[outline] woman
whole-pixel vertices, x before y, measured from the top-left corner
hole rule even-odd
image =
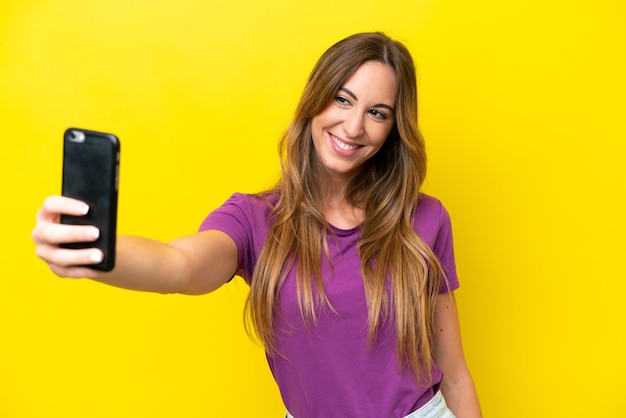
[[[97,249],[71,250],[58,247],[62,243],[97,239],[95,227],[59,225],[60,214],[79,215],[87,211],[84,203],[61,197],[47,198],[39,212],[33,235],[38,254],[59,277],[87,277],[116,286],[143,291],[201,294],[215,290],[237,273],[251,285],[246,307],[250,326],[264,344],[269,363],[291,417],[479,417],[480,411],[473,383],[464,360],[453,290],[458,289],[449,218],[440,201],[419,192],[426,173],[424,143],[417,127],[417,98],[415,72],[410,54],[404,46],[380,33],[364,33],[345,38],[326,51],[313,69],[292,122],[281,140],[282,176],[275,188],[257,195],[236,194],[204,220],[198,233],[165,244],[141,237],[118,236],[117,263],[113,272],[104,273],[77,266],[99,262],[103,256]]]

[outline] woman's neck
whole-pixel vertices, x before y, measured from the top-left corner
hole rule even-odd
[[[336,227],[342,229],[350,229],[362,224],[364,217],[363,209],[352,204],[347,198],[347,190],[350,179],[338,179],[329,177],[320,182],[322,189],[322,212],[327,222]]]

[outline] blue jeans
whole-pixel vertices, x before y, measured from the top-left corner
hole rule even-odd
[[[428,402],[417,410],[406,416],[403,418],[456,418],[448,408],[444,398],[439,390]],[[284,418],[294,418],[288,411]]]

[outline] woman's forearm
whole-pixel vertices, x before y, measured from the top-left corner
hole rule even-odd
[[[481,418],[482,416],[477,394],[471,377],[468,372],[467,376],[456,380],[452,382],[447,380],[445,376],[442,382],[441,389],[443,395],[449,408],[457,418]]]
[[[117,236],[116,267],[110,272],[96,275],[90,278],[99,282],[127,289],[161,293],[174,293],[184,291],[188,277],[184,260],[184,256],[179,249],[169,244],[137,236]]]

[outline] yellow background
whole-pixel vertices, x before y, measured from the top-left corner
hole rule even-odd
[[[425,190],[443,199],[453,218],[458,267],[463,286],[458,292],[466,355],[478,389],[485,417],[622,417],[626,350],[624,292],[626,115],[626,7],[622,0],[570,0],[509,2],[499,0],[327,1],[122,1],[3,1],[0,9],[0,132],[2,140],[2,235],[0,259],[0,417],[280,417],[284,410],[260,349],[243,334],[242,307],[247,288],[240,279],[209,295],[198,297],[134,293],[83,280],[59,280],[35,257],[30,237],[36,210],[46,195],[60,193],[62,134],[69,125],[113,132],[122,140],[119,233],[141,234],[164,240],[194,232],[205,215],[235,191],[253,192],[271,185],[278,175],[275,141],[290,120],[306,77],[318,56],[335,41],[357,31],[382,30],[409,45],[419,72],[420,123],[427,140],[430,166]]]

